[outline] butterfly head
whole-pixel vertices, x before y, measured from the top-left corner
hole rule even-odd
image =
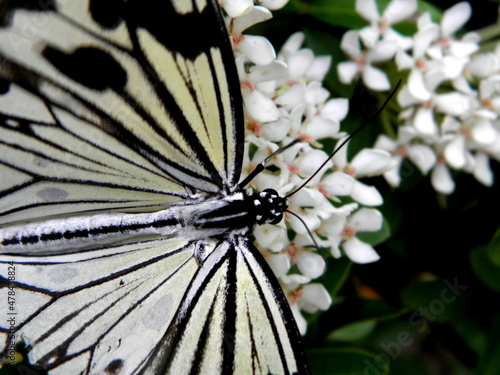
[[[252,195],[252,199],[255,208],[256,224],[277,224],[282,220],[284,211],[288,208],[288,205],[285,198],[280,196],[274,189],[266,189],[261,192]]]

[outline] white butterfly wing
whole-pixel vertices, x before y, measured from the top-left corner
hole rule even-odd
[[[31,347],[30,360],[47,368],[51,374],[75,374],[84,371],[89,374],[137,374],[240,373],[275,374],[308,373],[297,330],[291,323],[293,318],[289,309],[282,309],[277,302],[287,303],[275,280],[268,278],[269,269],[262,258],[242,239],[235,237],[211,247],[204,243],[173,240],[154,240],[80,252],[75,254],[44,257],[26,257],[4,256],[1,263],[14,262],[17,276],[16,295],[18,335],[22,335]],[[206,251],[200,266],[193,255],[202,248]],[[5,331],[1,334],[3,348],[9,341]],[[5,287],[0,290],[6,301],[9,288]]]
[[[242,119],[239,88],[226,35],[215,20],[219,16],[212,7],[201,2],[179,1],[183,9],[176,9],[177,3],[148,1],[127,2],[126,6],[100,9],[97,2],[60,1],[37,11],[3,9],[5,27],[0,28],[0,77],[10,82],[9,91],[0,97],[3,121],[0,130],[1,173],[9,178],[2,180],[0,196],[9,197],[0,201],[0,224],[77,212],[117,209],[135,210],[189,198],[185,187],[208,192],[220,192],[238,181],[242,155],[236,155],[237,146],[242,147],[243,129],[234,125]],[[110,19],[117,19],[111,28]],[[230,95],[235,96],[236,107]]]
[[[17,284],[15,289],[18,332],[32,348],[29,359],[48,368],[51,374],[77,374],[83,371],[90,374],[135,374],[166,331],[198,266],[193,254],[195,244],[178,241],[157,240],[123,245],[99,250],[40,258],[4,256],[2,262],[15,261]],[[126,358],[126,365],[113,367],[120,358]],[[7,295],[8,288],[2,288],[2,294]],[[3,346],[8,337],[3,333]]]
[[[241,98],[232,53],[220,15],[211,1],[129,1],[108,6],[98,1],[68,1],[36,3],[23,2],[24,10],[0,9],[0,77],[3,81],[0,99],[0,175],[0,227],[15,223],[96,212],[145,212],[199,197],[196,192],[224,195],[236,185],[240,174],[243,142]],[[12,261],[16,268],[17,332],[31,345],[30,360],[46,365],[52,374],[102,374],[263,373],[284,374],[309,372],[297,329],[285,298],[262,256],[242,238],[233,236],[225,240],[192,242],[171,238],[145,238],[102,248],[60,252],[52,256],[1,255],[2,298],[8,294],[8,265]],[[1,346],[7,346],[9,327],[3,322],[0,328]],[[3,304],[0,313],[5,317],[7,305]]]

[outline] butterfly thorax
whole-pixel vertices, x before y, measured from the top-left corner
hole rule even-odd
[[[283,219],[283,213],[288,207],[286,199],[282,197],[273,189],[265,189],[264,191],[250,195],[243,192],[238,192],[221,199],[210,200],[181,209],[182,213],[181,224],[184,230],[195,231],[199,230],[202,231],[209,230],[213,232],[215,236],[238,233],[241,234],[249,232],[255,224],[277,224]]]

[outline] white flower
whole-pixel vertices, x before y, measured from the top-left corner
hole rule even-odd
[[[222,0],[222,5],[223,7],[230,17],[237,17],[245,14],[251,11],[253,4],[253,0]]]
[[[371,64],[390,60],[394,55],[397,49],[397,44],[392,41],[377,41],[371,49],[364,51],[361,49],[360,31],[349,30],[343,35],[341,43],[341,48],[353,61],[338,63],[337,68],[340,81],[345,84],[349,84],[361,74],[364,84],[369,88],[376,91],[384,91],[390,89],[390,83],[388,77],[382,70],[376,68]]]
[[[332,159],[334,163],[334,173],[328,174],[321,180],[321,188],[333,197],[338,196],[349,196],[361,204],[369,206],[376,206],[382,204],[383,201],[381,195],[375,187],[366,185],[357,180],[355,178],[379,175],[385,170],[389,163],[390,159],[390,155],[387,151],[374,149],[364,149],[354,157],[350,163],[347,162],[347,150],[348,146],[346,143],[336,154]],[[339,145],[344,141],[341,138]]]
[[[381,17],[375,0],[356,0],[356,12],[372,24],[365,28],[365,34],[372,34],[374,39],[378,39],[380,35],[385,40],[395,41],[401,49],[405,50],[411,47],[412,43],[412,39],[401,35],[391,27],[391,26],[409,18],[417,11],[417,0],[393,0],[387,5]]]
[[[403,161],[407,158],[418,168],[423,175],[426,175],[436,163],[437,158],[432,148],[428,145],[419,142],[417,138],[417,133],[413,127],[407,126],[398,127],[398,139],[394,140],[385,135],[380,135],[375,144],[375,148],[385,150],[391,154],[391,160],[384,173],[384,177],[389,184],[394,187],[398,187],[401,183],[402,177],[408,177],[408,171],[405,171],[403,176],[401,174],[403,170]]]
[[[373,248],[373,247],[361,241],[358,238],[354,237],[343,244],[343,248],[347,256],[355,263],[363,264],[370,263],[378,261],[380,257]]]
[[[443,162],[437,164],[435,168],[432,170],[431,177],[431,182],[434,189],[439,192],[443,194],[451,194],[455,188],[455,184],[452,178],[449,170]]]
[[[298,303],[301,309],[309,313],[314,313],[319,310],[325,311],[330,307],[332,303],[332,299],[323,285],[318,283],[311,283],[306,285],[302,289],[302,295],[300,298]]]
[[[286,227],[283,221],[279,223],[271,225],[272,224],[267,224],[256,226],[254,229],[254,233],[256,241],[260,248],[267,249],[276,253],[281,251],[287,247],[289,243],[286,231]]]
[[[306,252],[299,255],[296,263],[300,272],[304,275],[312,279],[316,279],[324,274],[326,268],[326,264],[322,256],[318,254],[310,252]]]
[[[265,7],[269,9],[274,10],[280,9],[285,6],[288,2],[288,0],[260,0],[260,4]]]
[[[342,245],[342,247],[347,256],[355,263],[369,263],[377,261],[380,258],[372,246],[359,240],[355,235],[359,232],[371,232],[378,231],[382,226],[382,215],[378,210],[365,208],[361,208],[348,218],[344,230],[344,235],[346,239]]]

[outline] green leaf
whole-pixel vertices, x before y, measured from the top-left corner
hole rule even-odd
[[[352,0],[337,0],[333,1],[329,0],[316,0],[307,2],[294,0],[290,2],[296,12],[309,15],[327,24],[334,26],[338,26],[348,28],[360,28],[366,25],[366,23],[355,11],[355,2]]]
[[[331,332],[325,339],[325,343],[346,342],[355,342],[363,339],[372,332],[379,322],[393,319],[398,317],[407,312],[405,309],[398,309],[391,306],[383,301],[370,299],[362,299],[358,301],[358,310],[354,313],[352,313],[350,322],[338,328]]]
[[[489,333],[487,342],[486,349],[479,358],[477,366],[474,373],[476,375],[497,375],[500,367],[500,315],[497,315],[494,320],[489,329]]]
[[[292,0],[288,5],[287,10],[299,14],[306,14],[315,18],[329,25],[337,27],[343,27],[347,29],[359,29],[367,25],[368,21],[364,20],[355,10],[355,0],[312,0],[308,1],[300,0]],[[425,1],[419,1],[419,14],[426,12],[430,13],[432,18],[435,22],[439,22],[442,16],[442,11],[437,7]],[[395,28],[400,32],[407,35],[413,35],[416,30],[415,22],[400,22]],[[379,10],[383,13],[390,0],[377,0]]]
[[[479,246],[471,251],[470,258],[472,268],[475,274],[481,281],[485,286],[497,292],[500,292],[500,266],[493,262],[489,255],[488,247],[484,246]]]
[[[361,321],[346,325],[340,328],[333,331],[327,336],[326,341],[332,341],[348,343],[352,343],[361,340],[367,336],[372,333],[377,323],[375,320],[369,320],[367,321]]]
[[[343,257],[338,259],[330,258],[327,259],[327,268],[328,272],[326,272],[324,277],[320,280],[321,282],[329,292],[333,299],[344,284],[350,273],[352,263],[347,257]]]
[[[493,237],[488,246],[488,251],[490,259],[497,265],[500,266],[500,227],[493,236]]]
[[[461,282],[460,278],[452,279],[440,279],[432,281],[418,282],[414,282],[403,289],[401,293],[401,298],[403,302],[413,313],[410,318],[413,325],[420,326],[429,322],[452,323],[463,321],[466,317],[466,313],[469,311],[470,293],[468,293],[469,287]]]
[[[313,349],[306,352],[310,363],[313,374],[332,375],[365,375],[369,374],[376,375],[383,375],[389,373],[389,367],[383,360],[368,352],[360,350],[346,348],[342,349],[334,348],[323,348],[319,349]]]

